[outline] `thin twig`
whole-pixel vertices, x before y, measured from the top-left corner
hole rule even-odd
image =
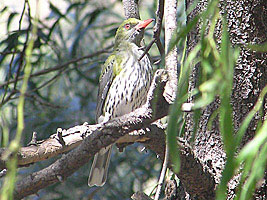
[[[154,36],[157,38],[159,38],[162,26],[162,22],[164,13],[164,0],[159,0],[158,2],[156,14],[157,18],[156,19],[156,24],[153,31],[154,32]]]
[[[8,84],[9,86],[12,70],[12,65],[15,55],[13,54],[11,58],[11,60],[9,64],[8,78],[7,83],[5,86],[4,91],[4,93],[1,101],[1,105],[3,105],[5,102],[6,100],[7,102],[10,97],[11,99],[11,95],[9,98],[5,98],[8,91]],[[12,92],[13,91],[9,92],[12,93]]]
[[[138,61],[142,60],[142,59],[148,52],[154,43],[155,43],[156,39],[154,38],[149,44],[146,48],[145,50],[138,60]]]
[[[162,57],[166,56],[165,55],[165,52],[164,54],[165,50],[160,40],[156,40],[156,44],[158,48],[158,50],[159,50]]]
[[[11,62],[10,60],[9,66],[8,79],[7,83],[9,83],[6,85],[4,86],[6,86],[4,90],[4,94],[1,101],[1,105],[5,103],[3,102],[6,102],[11,98],[14,93],[12,90],[7,98],[5,98],[8,90],[8,84],[9,86],[11,76],[12,66],[15,56],[15,53],[12,53]],[[18,31],[22,30],[21,29],[21,25],[22,21],[25,11],[27,2],[25,0],[22,12],[20,18],[19,23],[19,27]],[[18,68],[16,76],[18,76],[19,73],[18,73],[20,70],[20,65],[19,68]],[[10,53],[11,51],[10,52],[6,52],[6,54],[3,53],[5,52],[0,53],[3,55],[6,55]],[[15,82],[13,90],[16,90],[16,82]],[[17,51],[15,45],[15,52]],[[22,54],[22,52],[19,53]]]
[[[25,52],[26,50],[29,37],[29,31],[31,28],[31,23],[30,10],[30,6],[28,0],[25,0],[24,5],[21,16],[19,22],[19,28],[18,30],[20,33],[21,29],[21,25],[24,14],[25,13],[26,5],[28,6],[29,24],[27,31],[26,38],[23,49],[20,54],[20,61],[15,75],[15,79],[12,83],[14,83],[13,89],[12,90],[6,98],[5,97],[7,93],[9,83],[11,83],[10,78],[11,76],[11,68],[15,55],[14,53],[12,57],[9,66],[9,74],[8,83],[5,88],[5,92],[2,98],[2,99],[0,107],[4,104],[10,100],[15,93],[16,88],[18,81],[19,76],[22,69]],[[15,49],[16,51],[16,47],[15,45]]]
[[[164,0],[159,0],[158,2],[156,14],[157,18],[156,19],[156,23],[153,33],[154,31],[154,35],[153,36],[156,40],[156,44],[159,50],[162,57],[164,57],[165,52],[164,49],[163,45],[161,43],[160,38],[160,34],[162,26],[163,17],[164,13]]]
[[[42,84],[38,87],[32,90],[28,91],[28,93],[31,93],[36,91],[42,88],[51,83],[55,80],[61,75],[64,70],[63,68],[62,70],[60,70],[57,74],[47,81]]]
[[[0,52],[0,55],[4,55],[5,57],[5,55],[14,54],[19,54],[22,52],[18,51],[2,51],[4,52]]]
[[[159,0],[156,13],[157,18],[156,19],[156,23],[153,30],[153,39],[146,48],[144,52],[140,57],[138,60],[140,61],[148,52],[155,42],[159,50],[161,57],[164,57],[164,48],[160,41],[160,34],[162,25],[162,21],[164,12],[164,0]]]
[[[36,96],[32,95],[31,94],[31,93],[36,91],[50,84],[58,78],[63,72],[70,71],[71,69],[62,68],[57,74],[47,81],[42,84],[38,87],[25,93],[25,96],[29,98],[31,98],[38,101],[40,104],[51,107],[56,108],[62,108],[62,106],[57,105],[53,105],[47,102],[45,102],[38,100]],[[15,94],[20,92],[17,90],[12,90],[12,95],[10,95],[11,97],[9,99],[5,99],[4,101],[0,103],[0,107],[4,105],[7,101],[16,99],[20,96],[13,96]],[[90,55],[88,55],[84,57],[88,57]]]
[[[80,61],[86,59],[92,58],[101,54],[106,53],[108,52],[108,48],[109,49],[114,45],[111,45],[106,48],[102,50],[96,52],[82,57],[73,59],[65,63],[58,65],[57,65],[54,67],[46,69],[40,71],[30,75],[30,78],[42,75],[55,71],[59,70],[69,65]],[[0,84],[0,88],[10,83],[14,83],[15,80],[11,80],[11,81]],[[23,78],[23,76],[21,76],[17,78],[19,79],[17,80],[22,80]]]
[[[29,98],[31,98],[36,101],[40,103],[42,105],[51,107],[56,108],[62,108],[65,106],[54,105],[50,103],[46,102],[44,102],[41,98],[31,94],[32,93],[39,90],[40,89],[50,84],[58,78],[63,72],[65,73],[71,70],[70,68],[68,69],[64,69],[64,68],[60,70],[57,74],[47,81],[42,84],[38,87],[28,91],[28,92],[25,93],[25,96]],[[13,100],[18,98],[20,96],[18,96],[10,98],[10,100]],[[19,91],[17,90],[13,90],[14,94],[19,93]],[[2,105],[3,104],[0,104],[0,108]],[[76,69],[78,68],[73,68]]]
[[[21,70],[22,70],[23,62],[25,54],[26,49],[28,45],[27,45],[29,38],[29,32],[31,29],[32,24],[31,21],[31,13],[30,6],[28,0],[25,0],[25,2],[23,12],[19,21],[19,30],[20,32],[21,28],[22,19],[25,11],[26,3],[28,7],[29,23],[29,25],[27,31],[26,38],[24,44],[23,49],[20,55],[20,60],[18,69],[16,73],[16,75],[14,83],[14,89],[15,91],[18,80],[19,75]]]
[[[57,109],[61,108],[61,109],[65,107],[61,105],[55,105],[51,103],[44,101],[40,96],[34,95],[27,93],[25,93],[25,95],[27,98],[31,98],[33,102],[33,103],[37,103],[36,102],[43,106],[54,108],[58,108]]]
[[[163,164],[160,176],[158,183],[158,185],[154,200],[159,200],[160,195],[161,191],[164,181],[164,180],[166,173],[168,164],[169,156],[169,149],[167,141],[166,140],[166,144],[165,155]]]

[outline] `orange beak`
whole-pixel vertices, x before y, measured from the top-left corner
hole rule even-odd
[[[154,19],[149,19],[145,20],[139,23],[135,26],[135,29],[138,30],[146,28],[153,20],[154,22]]]

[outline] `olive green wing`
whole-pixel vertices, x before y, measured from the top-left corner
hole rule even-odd
[[[96,122],[98,122],[99,118],[103,113],[103,109],[108,92],[111,86],[114,79],[114,72],[113,68],[116,62],[116,56],[114,55],[110,55],[112,56],[109,56],[104,65],[102,69],[102,70],[99,81],[98,97],[97,99],[96,118]]]

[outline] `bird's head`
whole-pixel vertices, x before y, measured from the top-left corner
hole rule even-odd
[[[130,18],[126,20],[119,26],[119,27],[116,33],[115,40],[115,46],[117,46],[124,41],[128,41],[129,42],[134,43],[138,46],[140,46],[140,43],[143,38],[144,34],[144,29],[155,19],[150,19],[142,21],[134,18]]]

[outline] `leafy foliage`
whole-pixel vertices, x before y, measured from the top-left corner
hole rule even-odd
[[[263,178],[267,160],[261,156],[267,155],[266,146],[267,137],[266,120],[262,124],[259,120],[258,128],[253,139],[240,150],[238,150],[245,132],[256,113],[260,111],[266,91],[266,86],[263,90],[253,110],[247,115],[237,133],[234,130],[233,125],[231,99],[233,84],[234,67],[239,54],[238,48],[233,48],[229,40],[226,21],[225,17],[220,15],[218,5],[219,1],[213,0],[208,3],[207,9],[196,16],[185,26],[180,25],[176,34],[173,38],[171,49],[176,45],[181,45],[186,39],[187,34],[194,28],[199,20],[202,22],[200,28],[201,31],[200,40],[193,50],[190,52],[182,65],[175,104],[171,110],[168,128],[168,139],[171,157],[176,166],[175,170],[179,170],[179,160],[177,157],[177,144],[175,139],[178,133],[183,134],[183,114],[180,110],[181,106],[189,97],[187,90],[189,82],[189,76],[192,66],[198,65],[200,73],[198,77],[197,88],[190,94],[195,97],[194,107],[192,107],[194,116],[194,136],[196,133],[200,116],[200,109],[204,108],[219,97],[220,103],[220,107],[213,114],[209,122],[210,125],[215,118],[219,116],[220,129],[227,158],[221,181],[217,190],[217,199],[226,199],[227,191],[227,185],[231,178],[238,172],[242,172],[242,176],[237,194],[236,199],[250,199],[255,189],[257,182]],[[223,24],[222,29],[221,41],[215,40],[214,35],[215,27],[219,22]],[[262,51],[264,46],[254,46],[250,45],[251,49]]]

